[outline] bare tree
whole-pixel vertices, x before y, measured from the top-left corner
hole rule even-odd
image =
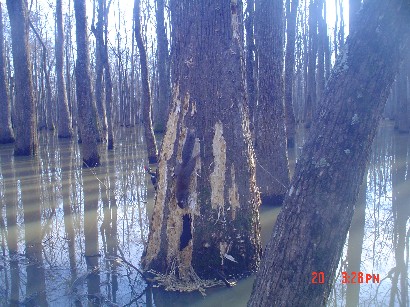
[[[7,6],[11,25],[12,45],[16,95],[15,100],[15,139],[16,137],[14,155],[34,155],[37,150],[38,146],[35,104],[34,98],[31,67],[31,62],[29,56],[28,31],[29,26],[26,3],[24,0],[7,0]]]
[[[152,269],[167,277],[163,281],[177,289],[204,287],[212,283],[203,279],[214,279],[226,272],[235,275],[246,274],[257,269],[260,255],[259,217],[258,212],[259,201],[255,179],[255,160],[251,142],[248,114],[246,110],[246,97],[241,30],[241,2],[216,2],[212,0],[199,1],[183,0],[172,0],[170,4],[172,28],[171,40],[172,60],[172,103],[162,146],[158,167],[159,176],[154,210],[147,247],[142,262],[145,269]]]
[[[258,65],[258,101],[255,113],[256,121],[254,135],[254,146],[257,159],[257,167],[256,172],[257,184],[261,192],[262,202],[277,204],[281,204],[289,183],[289,171],[286,141],[284,95],[284,82],[283,75],[284,71],[283,48],[284,41],[283,37],[284,29],[284,9],[282,0],[257,0],[255,11],[255,31]]]
[[[58,136],[61,138],[65,138],[72,137],[73,131],[71,124],[71,116],[69,111],[65,80],[63,72],[64,60],[63,52],[64,48],[64,33],[62,11],[62,0],[56,0],[56,23],[57,29],[55,53],[56,53],[56,72],[57,80],[58,102]]]
[[[146,51],[144,45],[142,37],[140,21],[140,0],[135,0],[134,5],[134,15],[135,37],[140,54],[141,75],[142,89],[141,97],[142,101],[143,123],[144,123],[145,137],[147,147],[148,157],[149,163],[156,163],[158,154],[152,123],[151,108],[151,98],[148,77],[148,68]]]
[[[168,57],[168,41],[166,32],[165,23],[164,13],[165,7],[164,0],[156,0],[156,17],[157,25],[156,29],[157,35],[157,44],[158,60],[157,64],[158,70],[158,106],[157,115],[154,122],[154,130],[159,132],[163,132],[165,130],[168,112],[168,109],[170,97],[170,80],[169,71],[167,68],[167,64],[169,64]]]
[[[12,127],[11,118],[11,106],[7,88],[6,75],[5,57],[4,42],[3,21],[2,12],[2,7],[0,3],[0,144],[9,143],[14,142],[14,132]]]
[[[76,67],[76,86],[78,110],[78,117],[80,132],[82,143],[82,153],[84,166],[89,167],[99,166],[100,162],[100,157],[98,152],[97,141],[99,137],[96,114],[94,96],[92,90],[90,71],[90,62],[89,47],[87,25],[85,0],[75,0],[74,4],[76,23],[77,60]]]
[[[295,51],[296,29],[296,20],[299,1],[297,0],[286,0],[286,16],[287,24],[286,31],[287,37],[285,65],[285,100],[286,122],[287,146],[292,147],[294,146],[296,131],[296,125],[295,116],[293,108],[294,101],[293,94],[293,85],[295,66]]]

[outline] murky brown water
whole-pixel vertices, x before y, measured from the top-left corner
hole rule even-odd
[[[117,132],[117,143],[114,152],[103,152],[103,166],[92,170],[82,169],[78,143],[66,140],[59,140],[51,134],[42,133],[40,151],[36,158],[13,157],[10,145],[0,147],[0,306],[15,305],[48,306],[83,306],[87,305],[124,306],[246,306],[254,278],[239,281],[236,287],[207,290],[207,297],[202,297],[199,293],[187,294],[162,293],[156,289],[148,289],[133,266],[139,267],[139,262],[148,233],[149,216],[152,212],[154,192],[143,167],[146,163],[144,142],[141,130],[128,128]],[[340,266],[340,272],[354,269],[366,273],[380,274],[380,283],[365,283],[356,288],[342,284],[340,273],[329,301],[329,306],[398,306],[408,299],[410,187],[409,172],[410,136],[394,134],[391,123],[385,123],[375,141],[366,181],[362,191]],[[261,208],[262,238],[266,243],[279,209]],[[298,147],[290,156],[294,158],[300,151]]]

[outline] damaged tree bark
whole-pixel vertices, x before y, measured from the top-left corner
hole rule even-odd
[[[295,174],[285,200],[283,209],[279,215],[254,284],[253,291],[248,306],[324,306],[331,290],[346,236],[351,222],[355,204],[374,136],[392,83],[400,63],[400,49],[408,48],[408,42],[410,27],[410,1],[396,0],[389,1],[375,0],[365,2],[356,30],[348,39],[339,56],[325,89],[321,105],[313,126],[295,170]],[[324,272],[325,280],[323,284],[312,284],[312,272]]]
[[[246,110],[245,75],[241,44],[241,2],[233,0],[217,3],[210,1],[171,0],[170,4],[172,20],[172,104],[159,160],[159,173],[158,186],[148,243],[142,261],[144,269],[157,271],[158,279],[166,288],[179,291],[199,289],[213,284],[210,280],[224,274],[238,276],[252,273],[258,266],[260,254],[260,230],[258,210],[259,201],[255,180],[255,161],[251,143],[248,114]]]

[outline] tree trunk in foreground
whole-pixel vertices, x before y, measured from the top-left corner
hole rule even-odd
[[[255,181],[255,163],[250,136],[248,115],[246,109],[245,79],[240,37],[241,21],[239,17],[242,8],[236,1],[216,3],[212,0],[198,1],[185,0],[181,1],[171,0],[173,54],[172,65],[172,103],[159,161],[159,178],[154,210],[147,247],[142,262],[144,269],[152,269],[160,273],[160,282],[169,290],[191,291],[212,285],[214,282],[205,279],[214,279],[223,274],[245,275],[255,271],[258,266],[260,254],[260,230],[258,210],[259,201]]]
[[[135,0],[134,5],[134,17],[135,33],[135,37],[140,54],[141,75],[142,89],[142,94],[141,99],[142,105],[143,121],[148,155],[148,159],[149,163],[157,163],[158,152],[156,144],[155,137],[153,130],[152,122],[151,109],[151,101],[148,77],[148,67],[146,51],[143,43],[140,22],[140,0]]]
[[[258,186],[261,192],[262,203],[273,204],[282,204],[290,179],[287,153],[285,121],[284,92],[284,80],[283,39],[284,13],[283,0],[257,0],[255,12],[255,33],[258,63],[259,82],[258,101],[255,112],[256,121],[254,135],[254,144],[257,161],[256,177]]]
[[[26,4],[24,0],[7,0],[7,5],[11,27],[12,45],[16,95],[15,100],[15,138],[16,136],[14,151],[14,155],[33,155],[37,150],[38,144],[35,106],[32,77],[31,66],[29,55],[28,32],[28,14]]]
[[[65,80],[63,71],[64,61],[63,53],[64,43],[64,31],[63,27],[62,6],[62,0],[57,0],[56,5],[56,21],[57,31],[55,52],[56,54],[56,71],[57,81],[58,103],[58,137],[63,138],[67,138],[72,137],[73,133],[73,129],[71,125],[71,116],[69,111]]]
[[[4,36],[3,27],[2,8],[0,3],[0,144],[10,143],[14,142],[14,134],[11,121],[11,107],[8,92],[6,80],[5,52],[4,47]]]
[[[408,1],[397,0],[391,1],[376,0],[366,2],[353,36],[349,37],[338,59],[327,84],[322,102],[313,127],[296,167],[295,173],[282,210],[275,225],[272,236],[265,251],[260,270],[257,275],[248,306],[321,306],[325,304],[331,289],[348,229],[352,218],[355,204],[374,136],[392,83],[400,62],[399,49],[404,47],[410,28],[410,5]],[[325,284],[312,284],[312,272],[325,272]]]
[[[78,119],[82,143],[81,147],[83,159],[83,165],[87,167],[92,167],[100,165],[100,157],[98,152],[97,141],[99,137],[94,99],[92,89],[90,70],[90,61],[88,37],[85,0],[75,0],[74,3],[76,23],[77,58],[76,69],[76,86],[78,109]]]

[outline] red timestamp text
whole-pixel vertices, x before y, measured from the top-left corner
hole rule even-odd
[[[313,273],[312,271],[312,275],[311,282],[313,284],[324,284],[325,280],[324,272],[318,272],[314,271]]]
[[[342,276],[342,284],[349,284],[376,283],[380,283],[380,275],[378,274],[372,274],[360,272],[356,272],[352,271],[354,272],[341,272]]]

